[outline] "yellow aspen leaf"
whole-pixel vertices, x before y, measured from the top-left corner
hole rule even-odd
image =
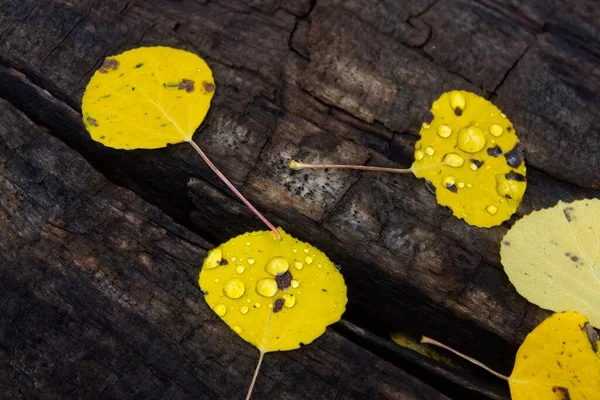
[[[195,132],[205,118],[216,88],[211,70],[204,60],[195,54],[182,50],[167,47],[157,46],[136,48],[105,59],[101,67],[95,72],[87,86],[82,101],[83,121],[92,138],[106,146],[119,149],[152,149],[161,148],[171,144],[188,142],[212,170],[249,209],[279,237],[278,231],[233,185],[192,139]]]
[[[83,120],[93,139],[109,147],[121,149],[152,149],[191,140],[194,133],[206,116],[215,90],[215,85],[211,70],[203,59],[190,52],[167,47],[143,47],[130,50],[118,55],[107,58],[100,69],[96,71],[86,89],[82,102]]]
[[[199,276],[199,284],[208,305],[232,330],[260,351],[259,362],[249,392],[250,396],[263,356],[267,352],[293,350],[310,343],[323,334],[327,326],[340,320],[347,302],[346,289],[343,276],[325,254],[313,246],[294,238],[279,228],[281,236],[280,240],[270,231],[251,232],[236,237],[210,251],[205,260]]]
[[[433,117],[431,122],[423,123],[420,133],[422,138],[416,143],[413,166],[407,169],[352,165],[318,164],[307,164],[294,160],[290,160],[289,167],[296,170],[308,168],[337,168],[396,173],[411,173],[432,183],[435,188],[438,203],[451,208],[454,215],[477,227],[490,227],[498,225],[507,220],[517,210],[526,189],[526,169],[522,150],[511,122],[497,107],[487,100],[473,93],[462,91],[453,91],[442,94],[433,104],[431,110]]]
[[[510,389],[513,400],[584,400],[600,399],[600,353],[598,336],[588,323],[585,317],[575,312],[564,312],[554,314],[541,323],[528,335],[518,351],[514,368],[509,380]]]
[[[481,367],[509,383],[512,400],[600,400],[600,342],[598,334],[591,326],[586,318],[577,312],[563,312],[554,314],[538,325],[526,338],[518,350],[511,376],[507,377],[492,370],[480,362],[430,338],[423,337],[422,342],[444,348]]]
[[[502,240],[501,249],[501,260],[506,273],[518,292],[530,301],[541,307],[558,312],[567,310],[576,311],[588,317],[593,326],[600,327],[600,199],[587,199],[568,203],[560,202],[554,207],[533,212],[515,223]]]
[[[411,169],[417,177],[427,179],[435,186],[438,204],[450,207],[456,217],[463,219],[469,224],[480,227],[490,227],[498,225],[509,218],[517,209],[526,188],[526,170],[517,136],[510,120],[492,103],[476,94],[464,91],[452,91],[443,94],[432,104],[431,111],[434,118],[430,123],[423,123],[420,133],[421,139],[415,144],[415,160]]]

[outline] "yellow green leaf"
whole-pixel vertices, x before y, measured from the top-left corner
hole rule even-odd
[[[347,299],[343,276],[325,254],[310,244],[302,242],[279,229],[282,239],[278,240],[272,231],[260,231],[244,234],[232,239],[212,250],[206,258],[199,277],[199,282],[207,303],[228,326],[244,339],[259,349],[261,353],[297,349],[302,344],[308,344],[324,333],[327,326],[338,321],[345,310]]]
[[[498,225],[509,218],[517,209],[526,188],[526,169],[519,143],[512,123],[497,107],[487,100],[473,93],[462,91],[453,91],[442,94],[433,104],[431,109],[434,119],[429,123],[424,123],[420,132],[421,138],[415,145],[415,160],[411,169],[416,176],[431,181],[436,189],[437,203],[450,207],[456,217],[464,219],[469,224],[480,227],[490,227]]]
[[[576,311],[588,317],[593,326],[600,327],[600,199],[588,199],[569,203],[559,202],[556,206],[534,212],[517,221],[504,237],[501,246],[501,261],[509,278],[519,293],[538,306],[555,311]]]
[[[165,47],[143,47],[126,51],[120,54],[106,58],[100,69],[96,71],[87,87],[82,100],[82,111],[84,123],[92,138],[106,146],[121,149],[152,149],[186,141],[190,142],[195,131],[204,119],[208,111],[215,89],[212,73],[205,61],[196,55],[186,51]]]
[[[556,313],[541,323],[528,335],[518,351],[513,371],[509,380],[510,389],[513,400],[584,400],[600,399],[600,352],[597,334],[589,325],[586,318],[575,312]]]

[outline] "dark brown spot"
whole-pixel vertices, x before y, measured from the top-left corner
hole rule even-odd
[[[558,386],[552,386],[552,391],[558,395],[558,399],[561,400],[570,400],[571,398],[568,389],[564,387]]]
[[[95,127],[99,126],[98,125],[97,121],[94,119],[90,117],[86,117],[88,118],[86,119],[89,125],[91,125]]]
[[[513,149],[504,154],[504,156],[506,159],[508,165],[514,168],[517,168],[523,161],[524,157],[522,147],[519,143]]]
[[[454,110],[455,115],[457,116],[461,116],[463,111],[460,107],[456,107]]]
[[[193,91],[194,89],[194,81],[186,79],[181,79],[183,80],[179,83],[178,88],[180,90],[184,90],[189,93]]]
[[[526,177],[523,175],[513,171],[511,171],[505,175],[505,178],[508,180],[512,180],[520,182],[524,182],[526,181]]]
[[[568,222],[572,222],[575,218],[574,214],[574,210],[573,207],[567,207],[563,209],[563,212]]]
[[[508,132],[510,132],[514,129],[513,128],[509,126],[509,127],[506,128]]]
[[[452,185],[446,185],[445,188],[454,193],[457,193],[458,189],[457,191],[457,186],[454,184],[450,184]]]
[[[481,168],[481,167],[484,163],[483,161],[475,159],[470,159],[470,160],[477,168],[477,169]]]
[[[280,274],[275,277],[275,280],[279,289],[282,290],[286,290],[291,286],[291,282],[293,278],[293,277],[289,270],[284,273]]]
[[[598,342],[600,341],[600,337],[598,333],[590,324],[586,322],[582,330],[586,332],[589,341],[591,345],[594,352],[595,353],[597,353],[598,349]]]
[[[105,59],[102,65],[99,70],[99,72],[103,73],[107,73],[110,71],[114,71],[118,69],[120,64],[117,60],[109,58]]]
[[[323,288],[322,289],[321,288],[322,292],[327,292],[327,289]]]
[[[219,265],[223,266],[228,264],[228,261],[226,259],[222,258],[219,263]]]
[[[273,312],[276,313],[282,310],[285,302],[285,300],[281,298],[274,300],[273,308]]]
[[[562,369],[562,363],[561,365],[560,361],[557,360],[557,363],[558,367]]]
[[[215,85],[212,83],[208,82],[204,81],[206,82],[203,82],[203,86],[205,91],[207,92],[211,92],[215,90]]]
[[[506,240],[502,242],[504,243],[503,244],[506,246],[511,246],[511,242],[507,240]]]
[[[495,146],[493,147],[488,149],[487,151],[488,155],[495,157],[497,157],[502,154],[502,150],[499,146]]]
[[[137,69],[141,68],[144,64],[145,63],[140,63],[136,65],[135,64],[134,68]]]
[[[568,252],[564,254],[572,261],[576,263],[577,263],[578,260],[579,262],[579,257]]]

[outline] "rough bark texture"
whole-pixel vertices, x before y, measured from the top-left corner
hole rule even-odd
[[[510,285],[499,262],[499,241],[512,222],[489,230],[470,227],[437,204],[423,182],[412,177],[340,171],[294,172],[285,167],[289,158],[316,161],[409,166],[421,122],[432,101],[444,91],[458,88],[474,91],[493,100],[511,118],[526,149],[529,185],[517,217],[559,201],[600,196],[600,7],[592,0],[480,1],[256,0],[20,1],[0,0],[0,215],[0,275],[5,288],[0,295],[0,379],[13,397],[135,398],[240,398],[253,368],[256,353],[219,322],[204,305],[195,280],[205,249],[247,230],[264,229],[227,190],[186,144],[153,151],[115,151],[90,141],[81,121],[80,102],[86,83],[105,56],[143,45],[168,45],[194,51],[211,65],[218,86],[205,128],[196,135],[196,141],[243,192],[288,232],[321,248],[341,267],[351,295],[346,318],[366,331],[362,336],[341,327],[302,351],[268,356],[258,395],[292,398],[440,398],[460,392],[458,385],[498,399],[507,393],[468,375],[453,375],[404,353],[394,358],[375,334],[396,330],[435,337],[508,374],[515,350],[528,332],[548,313],[526,302]],[[435,374],[456,382],[452,390]],[[401,368],[428,382],[411,378]]]

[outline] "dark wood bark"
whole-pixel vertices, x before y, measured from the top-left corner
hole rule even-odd
[[[395,330],[435,337],[509,374],[515,350],[528,332],[549,313],[530,304],[512,288],[499,263],[499,241],[512,222],[488,230],[468,226],[439,205],[423,183],[413,177],[351,172],[292,172],[285,166],[290,158],[408,166],[421,122],[432,101],[444,91],[457,88],[472,90],[491,99],[512,119],[527,152],[529,186],[517,217],[559,201],[600,196],[600,78],[597,67],[600,56],[599,8],[593,0],[479,1],[316,1],[269,0],[169,1],[0,1],[0,95],[1,99],[0,146],[2,278],[12,288],[2,293],[3,320],[0,329],[0,359],[6,361],[2,376],[17,396],[65,395],[61,382],[77,397],[104,395],[124,398],[169,391],[172,398],[205,395],[227,398],[244,389],[255,354],[213,317],[202,301],[194,280],[205,249],[245,231],[263,228],[185,144],[154,151],[115,151],[91,141],[80,120],[80,100],[87,81],[106,56],[140,45],[168,45],[187,49],[204,57],[213,69],[218,87],[206,126],[195,139],[223,170],[269,217],[294,235],[321,248],[341,267],[351,294],[346,320],[365,329],[363,337],[343,328],[298,352],[273,356],[260,393],[306,397],[320,395],[436,398],[441,395],[400,370],[420,365],[413,373],[451,396],[454,392],[428,374],[438,373],[461,385],[499,399],[507,393],[470,377],[440,369],[403,351],[393,357],[377,336]],[[76,371],[106,371],[104,383],[93,373],[77,375]],[[142,382],[134,393],[131,382]]]

